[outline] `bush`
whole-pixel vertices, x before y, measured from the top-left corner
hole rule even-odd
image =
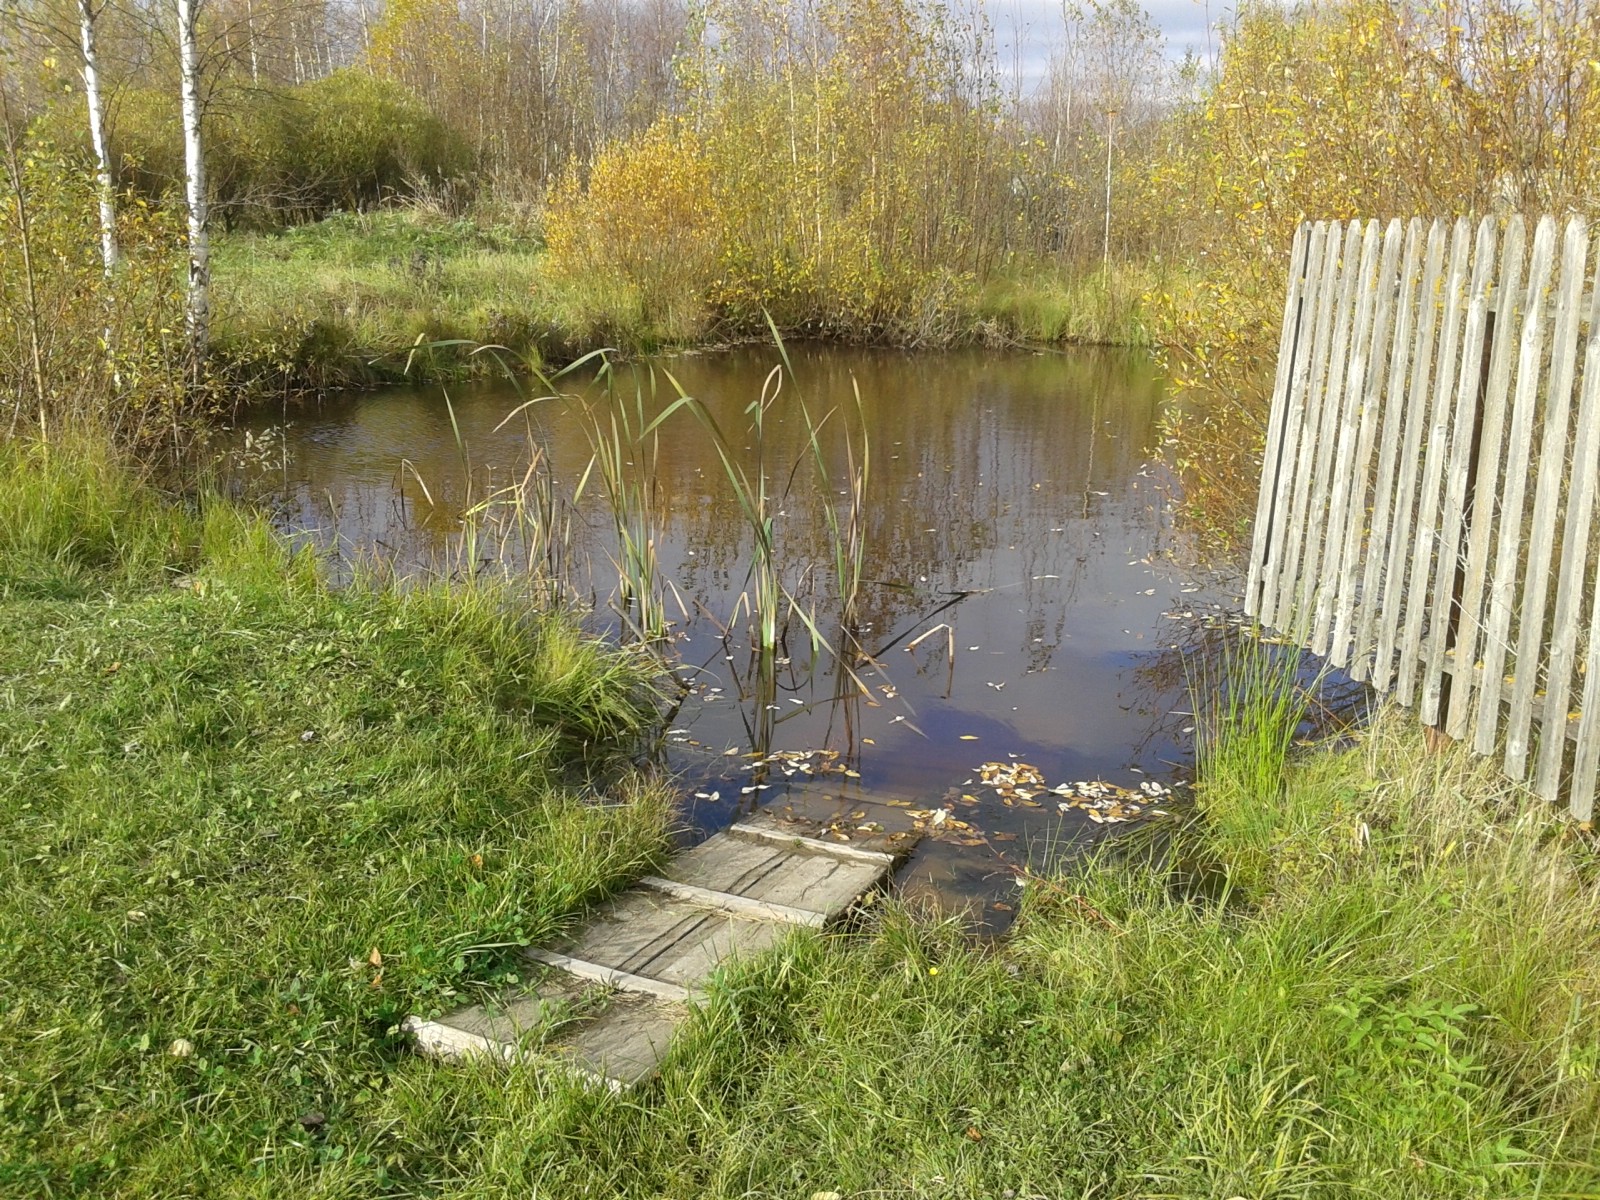
[[[340,70],[323,79],[299,86],[223,90],[209,114],[205,131],[208,181],[218,219],[226,226],[268,227],[315,218],[331,210],[364,208],[456,180],[469,165],[458,138],[399,85],[353,70]],[[145,88],[126,91],[110,115],[109,147],[119,186],[155,202],[181,190],[184,171],[182,133],[176,96],[164,90]],[[58,141],[81,145],[87,155],[86,120],[80,106],[64,106],[48,114],[42,127]]]
[[[714,284],[721,256],[722,215],[714,197],[712,171],[696,136],[669,123],[659,123],[641,135],[612,144],[598,156],[586,182],[571,168],[552,192],[546,225],[549,273],[552,279],[579,288],[598,279],[608,283],[594,298],[669,337],[692,335],[704,319],[707,295]]]

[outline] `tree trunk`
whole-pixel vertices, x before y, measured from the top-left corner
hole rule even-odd
[[[27,308],[27,323],[33,385],[38,411],[40,438],[47,439],[45,388],[40,339],[41,319],[32,256],[31,222],[28,201],[9,100],[5,88],[0,85],[0,127],[4,134],[5,164],[15,204]],[[21,413],[22,398],[19,392],[12,422],[13,433]]]
[[[179,32],[182,118],[185,149],[185,178],[188,215],[189,267],[186,321],[193,370],[197,372],[206,352],[209,330],[209,270],[208,217],[202,137],[196,40],[196,19],[199,0],[176,0]]]
[[[97,15],[91,0],[78,0],[84,85],[92,144],[96,157],[99,212],[103,265],[106,276],[110,277],[116,265],[117,251],[113,184],[105,135],[103,103],[100,88],[95,40],[95,22]]]

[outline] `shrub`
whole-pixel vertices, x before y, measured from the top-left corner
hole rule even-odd
[[[552,191],[545,225],[551,279],[580,286],[604,279],[608,286],[595,295],[615,308],[635,308],[642,323],[670,337],[692,334],[706,318],[706,298],[716,280],[722,253],[722,214],[715,197],[711,167],[695,134],[662,121],[642,134],[613,144],[598,156],[586,181],[572,168]]]

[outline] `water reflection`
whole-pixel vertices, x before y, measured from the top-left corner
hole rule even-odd
[[[842,805],[893,797],[929,803],[970,778],[980,762],[1025,759],[1054,781],[1171,778],[1186,760],[1181,679],[1171,670],[1172,611],[1215,603],[1218,589],[1188,574],[1152,455],[1163,389],[1148,364],[1127,355],[904,354],[791,346],[796,375],[769,414],[765,448],[775,470],[774,541],[787,586],[816,612],[817,634],[841,651],[851,671],[814,652],[812,631],[792,621],[776,662],[751,655],[741,634],[752,541],[704,427],[684,412],[664,422],[648,483],[655,513],[655,554],[669,591],[675,648],[694,683],[668,734],[668,760],[685,778],[689,824],[709,831],[753,803],[819,789],[818,783],[738,769],[751,751],[834,749],[855,777],[833,776],[829,796]],[[377,551],[404,570],[494,560],[514,544],[461,545],[461,514],[490,490],[526,478],[532,454],[549,470],[550,523],[566,522],[592,552],[609,545],[612,518],[590,487],[582,504],[569,505],[592,452],[580,403],[534,404],[507,422],[520,397],[506,386],[379,392],[346,398],[288,423],[278,475],[284,523],[332,549]],[[865,510],[866,566],[855,639],[828,608],[834,590],[825,506],[845,503],[845,420],[830,419],[821,435],[834,480],[824,489],[810,463],[796,388],[816,416],[838,407],[853,416],[857,388],[873,457]],[[748,412],[778,356],[770,347],[679,357],[616,369],[616,384],[656,413],[681,389],[701,400],[737,448],[750,445]],[[975,826],[1025,844],[1070,844],[1103,832],[1077,814],[1005,808],[985,801],[971,815]],[[911,870],[968,893],[994,871],[993,854],[930,842]],[[578,586],[601,610],[617,584],[603,553],[589,554],[600,566]]]

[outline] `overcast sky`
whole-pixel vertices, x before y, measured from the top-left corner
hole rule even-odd
[[[1016,62],[1026,84],[1042,78],[1051,48],[1060,39],[1062,9],[1059,0],[984,0],[999,48],[1001,68],[1009,71]],[[1204,60],[1208,54],[1206,31],[1208,12],[1206,0],[1144,0],[1144,6],[1166,37],[1168,57],[1179,61],[1190,49]],[[1213,28],[1232,10],[1226,0],[1209,0],[1209,20]]]

